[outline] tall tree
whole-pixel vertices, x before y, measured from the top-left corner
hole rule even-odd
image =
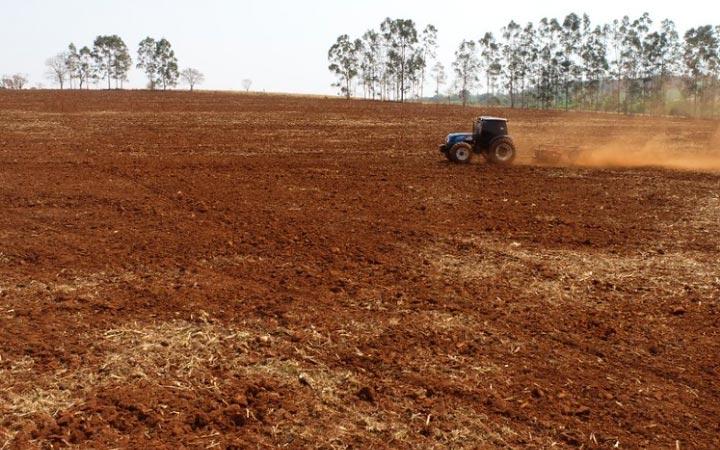
[[[362,42],[358,39],[354,41],[347,35],[341,35],[330,49],[328,53],[328,58],[330,62],[329,70],[337,76],[339,80],[332,85],[340,88],[341,95],[344,95],[347,99],[351,98],[353,92],[352,85],[359,72],[359,54],[362,47]]]
[[[406,90],[415,98],[419,98],[420,94],[423,74],[427,63],[423,57],[421,48],[416,48],[413,57],[409,60],[409,64],[407,69],[408,79]]]
[[[562,24],[561,39],[561,51],[558,55],[560,60],[559,64],[562,80],[565,110],[568,110],[570,105],[571,90],[573,82],[579,76],[579,68],[576,62],[576,57],[579,52],[579,45],[581,41],[581,30],[582,22],[580,17],[576,13],[572,13],[566,16]]]
[[[144,71],[148,79],[148,85],[149,89],[154,90],[156,87],[158,78],[159,64],[157,60],[157,42],[152,37],[147,37],[142,41],[140,42],[138,50],[138,59],[137,68]]]
[[[77,79],[79,89],[83,89],[84,86],[89,86],[89,80],[96,78],[95,63],[94,65],[95,58],[90,49],[86,46],[78,50],[75,44],[71,43],[68,47],[67,65],[69,72],[69,77],[71,84],[71,88],[74,88],[74,83]]]
[[[621,112],[622,108],[622,103],[623,83],[625,67],[625,60],[626,54],[624,50],[625,35],[629,32],[630,24],[629,16],[625,16],[621,19],[614,19],[609,28],[609,34],[611,42],[612,57],[611,62],[611,74],[615,79],[615,98],[617,112]]]
[[[93,54],[95,58],[97,72],[107,79],[108,85],[108,90],[112,88],[111,81],[115,79],[116,87],[120,87],[124,81],[127,81],[127,76],[132,65],[132,61],[127,46],[121,38],[115,34],[110,36],[98,36],[94,43]]]
[[[486,82],[487,95],[495,95],[494,91],[495,81],[501,73],[500,50],[499,44],[497,43],[493,34],[489,32],[482,37],[479,42],[481,50],[481,56],[483,61],[485,62]]]
[[[169,40],[163,38],[158,41],[156,53],[158,65],[158,75],[160,83],[165,91],[169,87],[176,87],[179,76],[178,62]]]
[[[179,74],[177,59],[170,43],[167,39],[163,38],[159,40],[148,37],[139,43],[137,68],[144,70],[149,81],[149,88],[154,90],[157,86],[161,86],[163,90],[177,85]]]
[[[87,90],[90,88],[90,83],[98,80],[98,73],[95,63],[96,58],[92,51],[89,47],[85,46],[78,51],[78,59],[76,71],[76,76],[79,82],[79,88],[82,89],[84,84]]]
[[[471,90],[478,81],[478,74],[480,67],[480,62],[477,53],[477,46],[475,41],[463,41],[455,53],[455,60],[453,63],[453,69],[455,73],[459,90],[459,95],[463,102],[463,106],[467,106]]]
[[[644,43],[648,32],[652,23],[648,13],[644,13],[642,16],[632,21],[625,30],[623,44],[623,55],[626,91],[626,100],[624,106],[625,112],[629,112],[630,109],[636,110],[640,105],[644,105],[647,79],[646,71],[647,67]]]
[[[665,87],[670,77],[679,73],[679,64],[682,59],[682,54],[679,40],[679,36],[675,28],[675,24],[669,20],[664,20],[659,29],[646,35],[643,44],[645,60],[643,64],[645,75],[647,82],[650,86],[650,92],[653,102],[660,106],[664,106],[665,102]]]
[[[585,22],[582,42],[580,48],[580,57],[582,62],[583,92],[588,94],[585,99],[592,106],[597,108],[601,91],[601,84],[603,79],[606,75],[609,68],[607,57],[606,41],[608,28],[598,25],[592,28],[588,17]]]
[[[407,19],[397,19],[393,20],[388,17],[381,25],[381,30],[385,38],[389,45],[388,56],[388,62],[397,78],[397,93],[396,97],[403,103],[408,87],[408,78],[425,63],[416,60],[422,57],[417,50],[416,46],[418,43],[418,33],[414,21]]]
[[[80,57],[79,52],[77,48],[74,43],[70,43],[67,51],[66,66],[68,71],[68,75],[69,85],[70,89],[74,89],[75,85],[75,81],[77,78],[79,61]]]
[[[362,37],[361,63],[360,64],[362,72],[362,80],[365,92],[374,100],[381,90],[379,86],[382,76],[383,51],[381,35],[374,30],[368,30]]]
[[[392,46],[392,36],[386,33],[382,32],[382,23],[381,25],[380,35],[381,39],[381,49],[382,47],[380,62],[381,73],[380,74],[380,84],[381,96],[383,100],[399,99],[397,86],[399,86],[397,78],[397,69],[390,58],[390,50]],[[386,22],[390,19],[386,19]]]
[[[435,97],[438,98],[440,97],[440,92],[441,86],[445,84],[447,80],[447,76],[446,74],[445,67],[442,63],[438,61],[433,67],[432,71],[435,87]]]
[[[434,25],[430,24],[424,28],[421,37],[421,50],[422,64],[420,68],[420,83],[419,96],[424,97],[424,87],[426,79],[426,69],[429,62],[437,57],[438,41],[438,30]]]
[[[715,93],[711,89],[717,86],[717,77],[720,70],[720,41],[716,29],[709,25],[689,29],[684,36],[685,44],[684,60],[688,74],[687,86],[689,95],[693,98],[695,113],[706,113],[707,106],[712,105],[711,114],[714,113]]]
[[[520,38],[521,34],[521,28],[516,22],[512,21],[506,26],[502,28],[502,34],[504,42],[501,48],[501,53],[504,59],[503,70],[510,99],[510,107],[514,109],[516,102],[516,97],[518,85],[518,79],[522,76],[523,64],[521,42]]]
[[[562,29],[560,23],[555,19],[550,19],[544,18],[540,21],[539,32],[541,43],[539,50],[539,62],[538,66],[539,76],[539,83],[536,90],[538,98],[544,108],[548,108],[557,104],[557,87],[561,78],[560,63],[562,50],[560,46],[561,34]]]
[[[537,33],[532,23],[528,23],[522,30],[519,37],[520,43],[520,66],[519,73],[520,83],[521,103],[523,107],[529,107],[529,88],[537,76],[536,72],[536,68],[539,52]]]

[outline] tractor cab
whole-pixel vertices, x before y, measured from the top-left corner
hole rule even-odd
[[[452,162],[463,164],[469,163],[472,158],[473,154],[482,154],[489,162],[497,164],[511,164],[516,156],[516,150],[512,139],[508,133],[508,120],[504,118],[483,116],[475,120],[472,133],[452,133],[447,136],[445,144],[440,146],[440,150]]]

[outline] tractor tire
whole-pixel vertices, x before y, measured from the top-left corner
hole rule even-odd
[[[514,143],[511,138],[504,136],[495,139],[491,142],[487,157],[489,163],[501,165],[509,165],[513,163],[517,155],[517,152]]]
[[[472,146],[464,142],[456,144],[449,150],[448,155],[449,159],[453,162],[459,164],[468,164],[471,162],[473,154],[473,150]]]

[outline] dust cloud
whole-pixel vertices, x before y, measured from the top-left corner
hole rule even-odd
[[[618,167],[657,167],[682,170],[703,171],[720,171],[720,125],[710,139],[703,142],[696,142],[670,139],[667,135],[657,135],[644,142],[635,135],[622,136],[614,137],[609,143],[586,147],[573,159],[572,165],[587,167],[603,167],[607,168]]]

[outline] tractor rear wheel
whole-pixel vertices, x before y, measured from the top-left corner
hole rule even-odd
[[[472,146],[466,143],[457,143],[449,150],[448,155],[449,158],[452,162],[460,164],[467,164],[471,161],[473,154],[473,150]]]
[[[510,137],[498,137],[490,143],[490,147],[487,156],[488,161],[494,164],[505,165],[512,164],[516,157],[516,149],[514,143]]]

